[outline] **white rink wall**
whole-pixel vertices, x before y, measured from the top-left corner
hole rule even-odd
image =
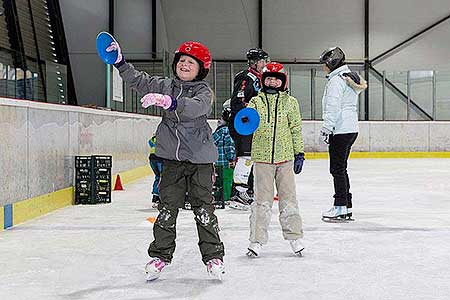
[[[364,121],[359,122],[359,135],[351,151],[362,152],[446,152],[450,151],[450,122],[438,121],[433,122],[427,121]],[[304,121],[302,130],[306,152],[322,152],[327,151],[327,147],[319,142],[318,137],[323,122],[317,121]]]
[[[113,174],[148,164],[148,157],[149,151],[148,140],[159,122],[159,118],[118,112],[114,112],[78,107],[41,103],[29,101],[0,98],[0,168],[2,176],[0,176],[0,207],[9,204],[69,187],[73,185],[74,165],[74,156],[79,155],[113,155]]]
[[[16,202],[69,187],[73,185],[73,161],[75,155],[113,155],[113,174],[148,164],[148,139],[155,130],[160,118],[155,117],[69,106],[0,98],[0,169],[2,173],[0,177],[0,206]],[[363,152],[385,152],[450,151],[450,122],[360,122],[360,134],[352,150]],[[306,152],[326,152],[326,147],[319,144],[317,138],[321,125],[321,121],[303,121],[303,132]],[[216,122],[211,120],[211,126],[215,127]]]

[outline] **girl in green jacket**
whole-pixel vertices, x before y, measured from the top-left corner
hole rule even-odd
[[[250,101],[248,107],[256,109],[260,116],[260,123],[253,135],[251,158],[254,163],[255,189],[255,202],[251,205],[250,228],[250,242],[247,255],[254,258],[259,255],[262,246],[268,242],[268,228],[271,217],[271,211],[274,199],[274,180],[276,185],[279,199],[280,222],[284,239],[289,241],[294,254],[301,256],[301,252],[304,248],[302,241],[303,235],[302,222],[296,197],[295,175],[301,172],[304,159],[304,147],[301,129],[301,117],[297,99],[291,96],[286,92],[287,82],[287,75],[282,64],[273,62],[266,65],[262,75],[262,91]]]

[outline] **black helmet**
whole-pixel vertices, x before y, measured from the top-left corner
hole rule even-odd
[[[263,50],[259,48],[252,48],[248,50],[246,54],[247,58],[248,61],[253,63],[259,60],[264,59],[268,59],[269,57],[268,53]]]
[[[323,51],[320,57],[320,63],[324,64],[331,70],[329,71],[333,71],[341,66],[345,64],[345,55],[343,51],[338,47],[332,47]]]

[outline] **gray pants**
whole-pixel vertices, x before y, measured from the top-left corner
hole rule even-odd
[[[284,163],[278,164],[254,163],[255,189],[255,202],[251,204],[250,227],[250,242],[257,242],[261,244],[266,244],[268,240],[268,229],[271,219],[272,211],[272,207],[274,200],[274,180],[278,191],[279,205],[279,219],[282,229],[282,233],[285,240],[295,240],[303,237],[302,220],[299,211],[298,203],[296,197],[296,191],[294,174],[293,169],[293,161],[289,161]]]

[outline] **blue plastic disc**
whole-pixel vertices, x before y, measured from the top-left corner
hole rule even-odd
[[[106,50],[115,39],[114,40],[113,36],[106,32],[100,32],[97,37],[96,40],[96,49],[97,47],[98,54],[103,61],[107,64],[114,64],[117,59],[118,55],[118,51],[114,51],[108,52]]]
[[[259,125],[260,121],[260,117],[258,113],[255,109],[251,108],[245,108],[241,110],[240,110],[235,117],[234,122],[234,126],[236,131],[241,135],[249,135],[255,132]]]

